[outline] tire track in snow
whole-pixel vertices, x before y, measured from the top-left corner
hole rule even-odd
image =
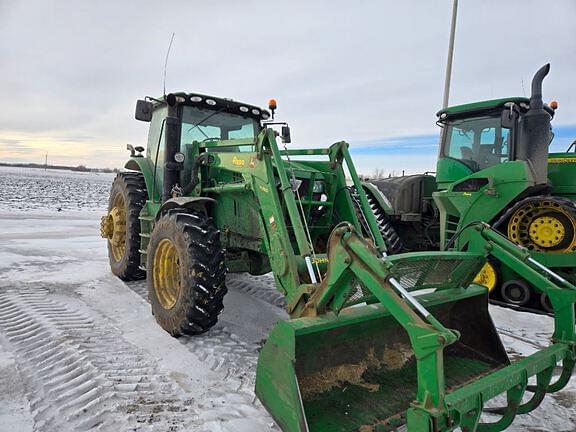
[[[255,343],[247,343],[225,327],[218,324],[204,334],[195,336],[182,336],[177,340],[188,348],[197,358],[206,364],[214,371],[224,371],[224,379],[240,378],[239,388],[254,384],[257,361],[260,345]],[[124,282],[128,287],[148,302],[147,288],[145,279],[140,281]],[[229,288],[237,288],[240,292],[251,294],[246,287],[253,283],[251,280],[230,278],[226,281]],[[272,299],[273,295],[265,294],[262,299]],[[271,292],[270,288],[264,289]]]
[[[279,292],[276,288],[274,278],[271,273],[259,276],[254,276],[247,273],[242,273],[238,274],[228,274],[227,285],[239,291],[250,295],[272,305],[282,309],[285,309],[285,300],[284,295]]]
[[[61,302],[48,298],[48,291],[41,288],[32,290],[21,288],[17,290],[6,289],[0,293],[0,328],[16,354],[18,367],[24,378],[24,384],[37,431],[126,430],[129,423],[131,430],[179,430],[194,419],[190,401],[173,398],[179,392],[158,369],[154,361],[148,360],[141,351],[122,338],[118,331],[103,324],[101,320],[72,308]]]
[[[195,423],[195,430],[202,432],[211,432],[215,430],[234,430],[238,429],[259,431],[278,430],[269,414],[256,398],[254,390],[259,344],[251,344],[241,340],[238,336],[218,324],[205,334],[194,336],[181,336],[178,340],[195,356],[212,370],[224,374],[221,382],[207,390],[202,401],[197,405],[198,419]],[[148,302],[147,286],[145,279],[140,281],[124,282],[126,286]],[[238,282],[228,276],[227,284],[229,288],[235,289],[238,285],[242,287],[238,291],[245,292],[242,288],[253,282],[243,279]],[[271,291],[269,285],[263,285],[267,291]],[[264,298],[274,298],[268,295]]]

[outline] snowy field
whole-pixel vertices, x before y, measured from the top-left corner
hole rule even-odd
[[[273,324],[286,316],[270,276],[256,278],[245,275],[229,275],[225,310],[218,325],[202,337],[173,339],[158,327],[150,313],[144,282],[123,283],[111,275],[108,268],[105,241],[99,237],[99,215],[104,209],[113,175],[0,168],[0,432],[57,431],[162,431],[239,432],[278,431],[273,421],[254,396],[253,390],[258,349]],[[511,356],[515,358],[529,354],[548,342],[552,319],[492,307],[493,317]],[[510,431],[576,431],[576,385],[575,380],[561,392],[547,396],[545,402],[532,414],[517,417]]]

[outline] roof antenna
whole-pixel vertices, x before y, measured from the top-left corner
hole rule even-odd
[[[173,31],[165,59],[164,71],[163,84],[163,95],[166,96],[166,73],[168,60],[173,41],[175,34]]]

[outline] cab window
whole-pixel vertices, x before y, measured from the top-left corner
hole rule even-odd
[[[217,110],[210,110],[192,106],[185,106],[183,111],[181,137],[181,142],[183,145],[195,142],[215,142],[224,140],[247,139],[254,139],[259,131],[259,122],[252,118]],[[211,148],[211,151],[252,151],[253,146],[227,146],[220,148]]]
[[[473,172],[510,160],[510,130],[502,127],[500,117],[480,117],[449,121],[444,135],[443,156],[459,160],[470,168]]]

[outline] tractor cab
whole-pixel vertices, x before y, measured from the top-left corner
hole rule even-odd
[[[536,142],[523,130],[525,117],[530,111],[530,99],[517,97],[492,100],[446,108],[438,113],[439,124],[442,128],[440,152],[437,167],[437,177],[438,187],[441,191],[460,179],[496,165],[517,160],[525,160],[537,170],[546,159],[546,154],[551,138],[551,134],[543,132],[544,138]],[[542,106],[549,120],[554,116],[555,104]]]
[[[160,146],[160,151],[164,146],[164,136],[162,132],[168,116],[174,117],[177,121],[179,128],[178,132],[181,150],[194,143],[212,143],[209,147],[215,146],[224,147],[230,143],[230,151],[242,151],[242,147],[238,147],[238,140],[254,141],[256,137],[262,128],[262,122],[270,118],[269,112],[258,107],[227,99],[192,93],[179,92],[168,95],[162,100],[150,98],[138,101],[136,109],[136,119],[152,123],[148,141],[148,156],[154,157],[154,153]],[[169,112],[171,107],[177,107]]]

